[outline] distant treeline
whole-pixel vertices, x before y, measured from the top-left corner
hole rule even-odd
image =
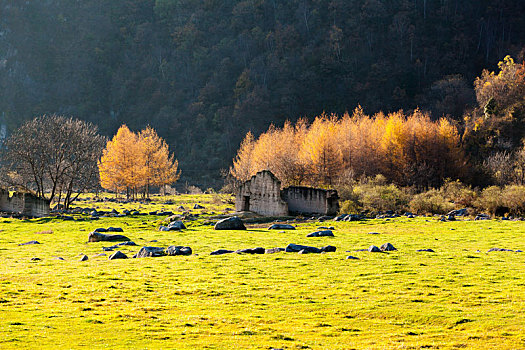
[[[217,184],[220,169],[227,169],[242,139],[250,129],[256,137],[272,123],[281,127],[287,118],[293,122],[303,117],[311,120],[324,112],[342,114],[360,105],[371,115],[382,111],[413,110],[418,106],[435,121],[445,115],[460,120],[466,109],[476,105],[472,81],[485,68],[495,69],[496,63],[509,53],[517,58],[525,43],[525,2],[518,0],[485,1],[475,0],[448,1],[426,0],[251,0],[243,1],[221,0],[112,0],[0,1],[0,123],[6,123],[12,132],[24,121],[43,114],[71,115],[97,124],[105,136],[113,135],[121,124],[126,124],[133,130],[141,130],[149,124],[167,141],[179,160],[184,179],[202,186]]]

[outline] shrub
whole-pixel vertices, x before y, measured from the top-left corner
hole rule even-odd
[[[359,203],[358,201],[348,200],[341,202],[340,211],[339,209],[339,214],[357,214],[361,212],[362,211],[362,207]]]
[[[406,210],[407,205],[409,201],[409,195],[406,189],[400,188],[393,184],[378,184],[374,181],[370,182],[371,183],[356,186],[354,190],[359,197],[361,204],[362,202],[363,209],[373,211],[386,211],[390,210],[398,212]]]
[[[503,210],[500,215],[504,215],[503,211],[508,210],[509,213],[513,215],[525,215],[525,186],[512,185],[510,186],[506,186],[502,192],[502,194]],[[494,212],[498,215],[497,211]]]
[[[504,207],[503,194],[502,189],[498,186],[491,186],[484,189],[481,193],[479,197],[475,200],[474,205],[479,209],[487,212],[491,214],[494,214],[498,208]]]
[[[441,191],[445,199],[456,204],[456,208],[463,207],[471,207],[478,196],[477,192],[471,189],[471,187],[466,185],[462,183],[458,180],[454,181],[447,179],[441,188]]]
[[[444,195],[442,191],[436,190],[435,189],[415,195],[409,204],[410,210],[419,214],[445,214],[454,209],[454,204],[449,201]]]

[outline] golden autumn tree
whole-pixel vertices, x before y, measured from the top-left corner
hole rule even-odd
[[[174,155],[170,154],[168,146],[164,140],[160,138],[154,129],[149,126],[138,134],[139,151],[140,157],[142,158],[143,166],[141,174],[142,183],[141,185],[144,190],[145,195],[149,195],[150,186],[156,186],[163,187],[177,181],[180,175],[178,172],[178,161],[174,159]]]
[[[136,196],[141,190],[146,195],[149,191],[150,186],[161,186],[173,183],[178,179],[179,175],[177,171],[178,163],[169,152],[168,147],[164,140],[159,137],[153,129],[149,127],[137,134],[132,132],[126,125],[122,125],[112,140],[108,141],[98,165],[102,188],[118,192],[126,191],[127,197]]]
[[[342,170],[343,162],[343,156],[341,150],[336,141],[337,131],[339,124],[335,116],[328,117],[324,115],[315,119],[305,136],[301,149],[301,156],[306,164],[308,170],[312,180],[312,184],[319,184],[325,186],[332,186]]]
[[[99,163],[99,171],[102,187],[106,189],[118,192],[125,190],[128,197],[134,192],[132,191],[141,185],[141,178],[140,174],[143,168],[142,159],[136,156],[140,153],[137,135],[130,130],[126,125],[122,125],[118,130],[115,136],[107,144]]]

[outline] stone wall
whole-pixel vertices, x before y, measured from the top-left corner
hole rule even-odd
[[[15,192],[11,197],[8,190],[0,188],[0,211],[22,214],[28,216],[37,217],[48,216],[50,212],[50,204],[48,200],[37,197],[29,193],[25,193]]]
[[[257,173],[252,178],[241,185],[236,195],[236,211],[250,211],[267,216],[288,216],[288,206],[286,202],[281,199],[281,182],[269,171],[265,170]]]
[[[306,187],[293,186],[283,189],[282,194],[282,198],[288,205],[289,212],[296,214],[313,214],[336,215],[339,209],[337,191],[312,188]]]

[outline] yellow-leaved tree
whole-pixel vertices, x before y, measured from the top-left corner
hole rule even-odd
[[[138,134],[132,132],[126,125],[122,125],[113,138],[108,143],[98,164],[102,188],[120,193],[125,190],[127,197],[135,197],[138,193],[142,192],[144,196],[148,196],[151,185],[160,187],[174,183],[179,178],[178,163],[169,152],[168,146],[164,140],[149,126]]]

